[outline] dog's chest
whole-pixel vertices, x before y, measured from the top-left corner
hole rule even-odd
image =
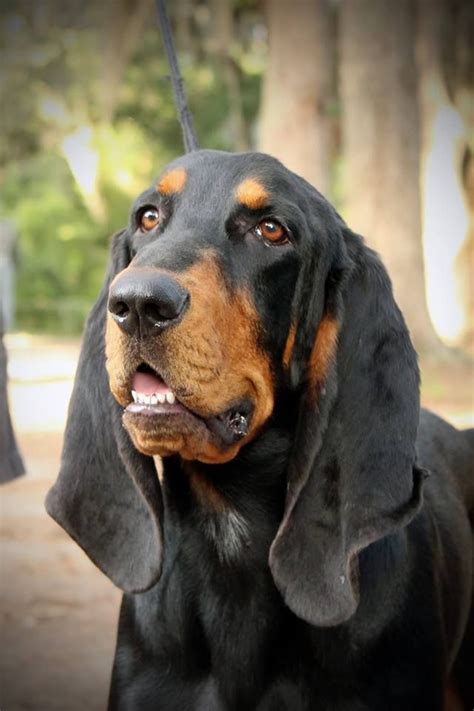
[[[275,586],[268,564],[268,552],[279,522],[276,518],[242,507],[226,506],[225,510],[193,509],[190,514],[186,510],[174,519],[170,515],[165,536],[168,546],[162,577],[155,590],[140,597],[143,602],[134,616],[152,653],[150,662],[160,688],[169,687],[169,703],[164,708],[174,709],[173,703],[184,687],[191,696],[193,709],[228,711],[244,709],[273,709],[278,702],[282,708],[309,709],[308,700],[320,686],[310,627],[289,611]]]
[[[251,536],[248,523],[244,517],[237,510],[230,508],[224,512],[207,512],[201,513],[201,527],[207,540],[214,550],[220,563],[224,566],[234,564],[243,558],[251,545]]]
[[[316,641],[310,627],[293,615],[285,605],[274,585],[265,557],[256,556],[248,565],[224,564],[218,560],[211,566],[208,556],[184,537],[173,551],[170,545],[167,565],[160,582],[155,589],[134,598],[130,615],[140,653],[140,676],[149,675],[150,689],[158,689],[162,706],[156,706],[171,711],[184,709],[183,697],[190,708],[209,711],[240,711],[245,708],[260,711],[272,711],[277,708],[305,711],[313,710],[315,699],[325,698],[326,680],[316,653]],[[333,709],[348,709],[338,705],[339,692],[337,688],[330,696]]]
[[[217,591],[207,593],[199,602],[198,618],[208,656],[209,672],[203,684],[196,688],[196,708],[220,711],[233,711],[239,709],[267,709],[267,698],[272,700],[268,708],[273,708],[274,699],[284,700],[287,694],[293,701],[291,709],[307,709],[304,699],[306,695],[306,667],[313,666],[310,656],[302,657],[306,650],[300,645],[299,635],[292,636],[288,629],[287,614],[282,608],[279,600],[265,580],[258,580],[259,576],[254,574],[257,590],[250,594],[251,585],[245,579],[246,575],[241,572],[239,582],[232,578]],[[229,596],[227,586],[233,586],[233,594]]]

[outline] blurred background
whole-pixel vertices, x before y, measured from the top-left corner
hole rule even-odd
[[[80,711],[104,709],[113,650],[119,594],[43,511],[43,498],[57,472],[65,417],[78,355],[81,326],[102,282],[110,235],[126,223],[130,204],[169,160],[182,153],[182,141],[152,0],[3,0],[0,19],[0,288],[8,357],[10,411],[27,474],[2,486],[2,710]],[[271,153],[314,184],[383,257],[421,358],[423,402],[460,427],[473,423],[474,289],[472,279],[474,260],[474,4],[461,0],[182,0],[167,2],[189,100],[201,146],[236,151],[256,149]]]

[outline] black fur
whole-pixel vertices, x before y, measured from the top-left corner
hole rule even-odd
[[[122,601],[109,711],[242,711],[311,711],[442,711],[448,679],[452,677],[467,710],[474,705],[472,607],[472,533],[468,514],[474,510],[473,433],[460,432],[433,415],[419,410],[417,362],[405,324],[393,299],[390,282],[378,258],[312,187],[267,156],[199,151],[174,162],[188,171],[186,190],[165,202],[167,218],[155,239],[144,242],[136,226],[136,210],[159,199],[154,189],[139,198],[127,230],[115,237],[106,283],[88,322],[69,416],[60,478],[48,497],[47,509],[125,593]],[[104,364],[104,327],[109,281],[134,258],[135,263],[183,272],[211,245],[217,252],[230,289],[242,283],[251,289],[262,326],[259,338],[272,360],[275,385],[275,410],[262,432],[226,465],[185,464],[176,456],[165,459],[161,488],[151,459],[135,451],[120,422],[121,409],[110,394]],[[248,226],[258,218],[235,205],[234,187],[247,176],[257,176],[269,189],[272,204],[257,217],[276,217],[291,230],[292,244],[282,248],[265,246],[248,237]],[[195,502],[188,475],[193,468],[204,476],[245,523],[243,548],[230,561],[219,555],[219,536],[226,537],[225,522]],[[309,388],[308,361],[319,324],[326,316],[340,323],[337,351],[316,398]],[[297,326],[290,369],[283,368],[282,357],[291,322]]]

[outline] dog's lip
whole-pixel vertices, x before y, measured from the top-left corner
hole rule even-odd
[[[139,429],[148,430],[155,427],[160,420],[167,421],[167,426],[175,426],[178,434],[180,429],[180,424],[194,420],[201,427],[205,427],[210,433],[224,447],[229,446],[242,439],[248,434],[251,411],[246,415],[241,414],[237,408],[227,409],[223,414],[208,418],[204,418],[192,411],[177,400],[174,404],[150,404],[130,403],[125,410],[126,415],[135,419],[135,426]]]
[[[158,415],[169,415],[182,413],[186,412],[190,413],[190,410],[186,408],[181,403],[177,402],[171,404],[167,403],[148,404],[144,404],[137,402],[132,402],[124,409],[127,413],[144,415],[149,416]],[[193,416],[197,417],[193,412]]]

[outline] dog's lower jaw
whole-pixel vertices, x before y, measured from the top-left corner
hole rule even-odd
[[[163,458],[178,454],[183,460],[197,461],[208,464],[223,464],[235,458],[241,447],[240,441],[230,446],[223,447],[221,441],[203,424],[195,429],[182,430],[164,427],[161,431],[153,430],[147,430],[142,426],[138,425],[134,418],[129,413],[125,412],[123,418],[123,424],[137,450],[148,456],[159,456]]]

